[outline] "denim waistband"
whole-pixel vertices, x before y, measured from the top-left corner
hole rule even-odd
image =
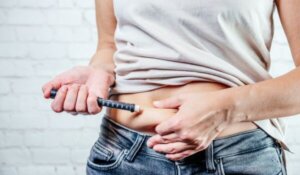
[[[273,145],[278,144],[275,139],[271,137],[265,132],[258,128],[259,129],[250,130],[224,137],[215,139],[212,143],[208,148],[193,155],[176,162],[180,164],[185,163],[192,161],[207,161],[208,158],[212,160],[221,157],[231,156],[237,154],[249,152]],[[166,158],[164,154],[155,151],[147,146],[147,140],[152,136],[138,131],[133,130],[122,125],[110,119],[108,115],[104,114],[100,129],[101,135],[105,132],[104,137],[113,140],[113,142],[124,149],[135,149],[128,152],[132,155],[128,156],[131,161],[137,152],[161,159],[172,162],[175,162]],[[208,162],[208,167],[210,166],[210,162]],[[214,169],[213,164],[211,169]]]

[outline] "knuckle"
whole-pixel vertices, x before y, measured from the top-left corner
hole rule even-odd
[[[175,153],[176,152],[176,148],[172,147],[167,151],[170,153]]]
[[[73,111],[73,110],[72,106],[66,105],[68,106],[64,106],[64,110],[67,111]]]
[[[192,133],[189,131],[184,131],[180,133],[179,137],[184,140],[192,140]]]
[[[87,88],[87,86],[85,85],[80,85],[79,89],[82,90],[86,90]]]
[[[80,84],[76,83],[75,82],[72,86],[77,89],[78,89],[82,86]]]
[[[160,128],[157,126],[154,128],[156,133],[161,134]]]
[[[179,120],[174,120],[174,122],[170,125],[171,129],[175,130],[180,129],[182,121],[181,123],[181,120],[177,119]]]
[[[186,132],[183,132],[179,135],[180,139],[185,140],[189,139],[188,138],[188,136]]]
[[[58,91],[61,93],[65,93],[68,88],[68,85],[62,85],[60,89]]]
[[[79,112],[86,112],[86,109],[84,105],[79,105],[77,106],[76,107],[76,111]]]
[[[71,90],[72,89],[76,89],[78,86],[78,85],[74,83],[70,85]]]

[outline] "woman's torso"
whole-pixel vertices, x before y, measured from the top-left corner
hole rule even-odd
[[[159,88],[166,85],[182,85],[192,81],[209,81],[221,83],[232,87],[253,83],[272,78],[268,72],[270,64],[270,58],[269,51],[272,40],[273,28],[272,17],[274,6],[273,0],[254,0],[250,2],[249,0],[209,0],[189,1],[175,0],[171,3],[167,0],[147,0],[143,1],[135,0],[114,0],[114,10],[117,21],[115,33],[115,41],[117,49],[113,57],[116,66],[115,70],[116,74],[116,85],[112,90],[112,94],[145,92]]]
[[[210,0],[188,1],[176,0],[171,2],[166,0],[150,0],[146,1],[130,0],[114,0],[114,11],[118,22],[115,33],[115,39],[117,50],[114,55],[116,78],[116,85],[112,89],[111,93],[116,100],[139,104],[144,108],[144,112],[138,115],[125,111],[111,109],[110,114],[112,119],[125,126],[139,131],[152,133],[156,125],[175,114],[176,109],[159,109],[153,108],[152,101],[166,98],[175,95],[188,92],[194,92],[203,93],[224,88],[249,84],[271,78],[268,72],[270,64],[269,51],[272,39],[273,29],[272,16],[274,8],[273,0],[225,0]],[[219,137],[241,131],[256,128],[254,123],[239,123],[226,129]],[[264,129],[272,128],[271,124],[266,122]]]
[[[177,111],[177,109],[167,109],[155,108],[153,105],[153,101],[167,98],[173,96],[192,92],[203,93],[210,91],[215,91],[223,89],[228,87],[219,83],[203,82],[192,82],[182,86],[171,86],[140,93],[114,95],[112,99],[124,102],[133,103],[140,105],[142,109],[142,112],[131,112],[122,110],[114,109],[110,109],[109,115],[111,119],[129,128],[142,132],[149,134],[155,134],[155,126],[163,121],[168,119],[174,115]],[[258,128],[255,124],[251,122],[243,122],[232,125],[223,131],[218,137],[222,137],[243,131]]]

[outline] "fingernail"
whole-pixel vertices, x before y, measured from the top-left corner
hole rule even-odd
[[[152,143],[148,141],[147,144],[148,147],[152,147]]]

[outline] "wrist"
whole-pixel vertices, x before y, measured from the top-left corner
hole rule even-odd
[[[249,113],[247,107],[248,100],[250,96],[250,91],[251,89],[250,84],[249,86],[231,87],[233,88],[224,89],[222,95],[221,100],[222,98],[223,107],[226,111],[226,118],[225,120],[230,123],[234,123],[251,121],[251,118]]]
[[[99,70],[99,69],[104,70],[111,74],[115,74],[114,73],[115,66],[114,63],[96,63],[98,64],[94,63],[89,63],[88,67],[89,66],[94,69]]]

